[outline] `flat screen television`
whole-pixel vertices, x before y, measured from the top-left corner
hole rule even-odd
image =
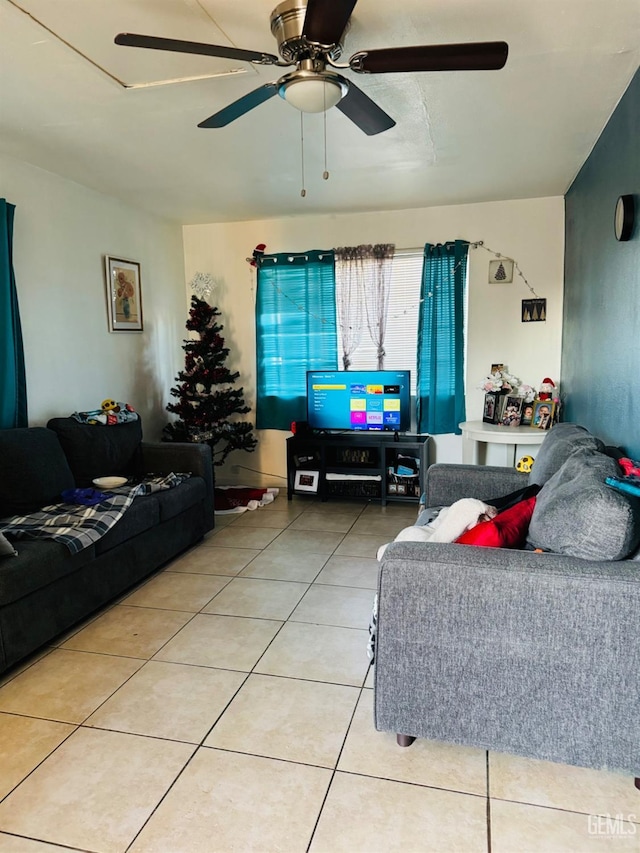
[[[409,430],[411,421],[410,372],[404,370],[362,371],[313,370],[307,372],[307,420],[311,429],[338,431],[349,430],[367,431],[382,430],[405,432]]]

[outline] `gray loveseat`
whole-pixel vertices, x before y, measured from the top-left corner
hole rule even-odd
[[[64,543],[50,539],[15,538],[8,533],[3,547],[13,546],[17,554],[0,555],[0,671],[7,669],[114,598],[202,538],[214,525],[214,498],[211,452],[206,444],[144,443],[140,421],[107,426],[82,424],[71,418],[52,419],[46,427],[0,430],[0,532],[10,517],[33,512],[44,506],[60,502],[61,491],[90,486],[93,478],[108,475],[122,475],[135,480],[145,474],[192,473],[191,477],[174,488],[136,497],[118,522],[100,539],[74,554]]]
[[[525,548],[519,550],[456,544],[397,542],[388,546],[380,563],[374,688],[376,729],[397,733],[399,745],[407,746],[416,737],[479,747],[538,759],[640,775],[640,634],[637,630],[640,607],[640,499],[620,494],[604,484],[604,477],[621,473],[610,449],[577,425],[561,424],[554,427],[541,446],[529,479],[540,486]],[[429,468],[426,480],[427,506],[443,506],[468,496],[487,501],[520,489],[529,482],[527,476],[507,468],[437,464]]]

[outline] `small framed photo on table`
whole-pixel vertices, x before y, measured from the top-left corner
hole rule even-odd
[[[534,406],[533,401],[528,403],[523,401],[521,420],[521,426],[531,426],[533,418]]]
[[[522,416],[523,398],[516,396],[507,396],[503,412],[500,423],[504,426],[520,426]]]
[[[105,256],[105,267],[107,291],[107,305],[109,328],[110,332],[121,331],[143,331],[140,270],[139,263],[109,256]]]
[[[486,392],[484,398],[483,421],[485,423],[495,424],[497,420],[497,414],[499,395],[493,392]]]
[[[317,493],[319,480],[319,471],[305,470],[296,470],[294,478],[294,490],[313,493]]]
[[[550,429],[554,421],[555,409],[556,404],[550,400],[535,400],[534,405],[533,418],[530,427],[542,430],[546,430]]]

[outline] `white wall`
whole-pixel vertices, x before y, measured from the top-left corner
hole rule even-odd
[[[230,348],[229,366],[240,371],[239,385],[243,386],[247,403],[255,409],[255,272],[246,261],[256,244],[265,243],[269,252],[300,251],[363,243],[394,242],[399,249],[456,239],[483,240],[487,247],[517,261],[522,272],[539,297],[547,297],[547,322],[522,324],[521,299],[533,296],[519,276],[511,285],[488,285],[488,264],[495,256],[480,248],[470,251],[467,393],[467,419],[482,419],[483,393],[475,388],[494,363],[504,363],[525,382],[537,386],[546,375],[559,380],[562,310],[564,234],[564,202],[561,197],[346,215],[324,215],[184,227],[185,273],[188,282],[197,271],[212,274],[217,287],[208,299],[221,310],[227,344]],[[290,433],[269,430],[258,433],[259,447],[253,454],[234,452],[218,476],[218,481],[263,485],[282,485],[286,469],[285,439]],[[461,461],[461,437],[439,435],[432,443],[432,461]],[[500,448],[491,448],[487,461],[501,464]],[[535,454],[535,447],[523,446],[518,450]],[[264,473],[256,475],[242,466]]]
[[[186,314],[183,251],[181,225],[147,215],[114,199],[17,160],[0,156],[0,194],[16,207],[14,230],[14,263],[24,341],[30,425],[43,425],[51,417],[68,415],[75,411],[98,408],[105,397],[131,403],[141,416],[146,439],[159,439],[161,429],[170,416],[164,411],[177,370],[183,365],[182,343]],[[104,254],[140,262],[144,327],[143,333],[109,333],[107,323]]]

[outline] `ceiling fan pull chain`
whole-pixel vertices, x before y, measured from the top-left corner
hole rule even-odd
[[[323,93],[325,97],[325,108],[323,112],[324,145],[324,164],[323,179],[328,181],[329,175],[327,167],[327,123],[326,90],[326,84],[324,84],[323,89]]]
[[[306,196],[306,190],[304,186],[305,182],[304,161],[304,113],[300,111],[300,128],[301,150],[301,182],[302,184],[301,193],[300,193],[303,198]]]

